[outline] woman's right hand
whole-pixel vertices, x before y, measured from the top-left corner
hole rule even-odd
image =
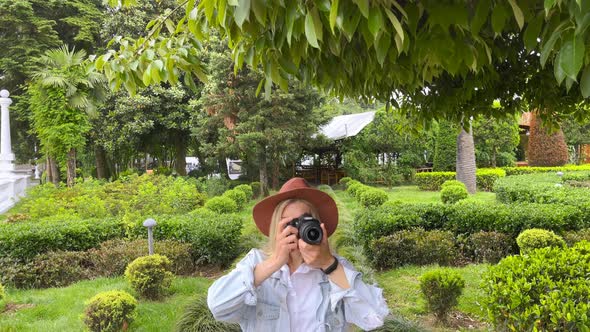
[[[281,220],[280,220],[277,226],[277,231],[275,239],[275,246],[272,258],[277,267],[277,271],[282,266],[288,262],[290,255],[291,251],[298,249],[298,231],[296,227],[290,226],[286,226],[290,219],[286,218]]]

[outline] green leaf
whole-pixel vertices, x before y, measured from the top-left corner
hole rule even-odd
[[[389,19],[397,33],[400,37],[400,39],[402,42],[403,43],[404,36],[404,32],[400,22],[394,14],[393,12],[386,8],[385,11]]]
[[[151,69],[151,65],[146,68],[146,69],[143,73],[142,77],[142,81],[145,86],[147,86],[149,85],[151,80],[150,73]]]
[[[584,98],[586,98],[590,97],[590,66],[586,66],[584,69],[580,82],[580,86],[581,92]]]
[[[266,79],[262,78],[259,83],[255,93],[255,96],[258,97],[265,82],[265,80]]]
[[[551,36],[543,46],[541,52],[540,62],[543,68],[544,68],[546,62],[549,56],[553,50],[554,45],[561,35],[561,32],[562,34],[564,28],[568,22],[564,21],[555,29]]]
[[[541,14],[534,19],[530,22],[528,24],[523,36],[524,43],[527,50],[533,50],[537,44],[537,39],[540,33],[544,19],[544,18]]]
[[[544,7],[547,14],[551,8],[555,5],[556,0],[545,0],[544,3]]]
[[[524,16],[521,9],[520,8],[515,2],[514,0],[508,0],[508,1],[512,8],[514,13],[515,18],[520,29],[522,30],[522,29],[524,25]]]
[[[323,39],[323,25],[321,21],[317,7],[313,7],[312,11],[311,9],[311,14],[313,19],[314,27],[316,34],[317,40],[322,41]]]
[[[474,15],[471,22],[471,30],[473,35],[478,35],[482,27],[487,20],[491,6],[491,0],[483,0],[479,1]]]
[[[333,0],[330,9],[329,22],[330,28],[333,34],[335,33],[334,28],[336,23],[337,15],[338,17],[338,12],[339,0]]]
[[[574,80],[569,77],[567,77],[566,80],[566,93],[567,91],[569,94],[569,90],[570,90],[572,86],[575,81],[576,80]]]
[[[575,32],[576,35],[583,35],[585,31],[588,27],[590,24],[590,13],[588,13],[583,17],[582,21],[577,24]]]
[[[239,4],[238,0],[228,0],[228,4],[231,6],[238,6]]]
[[[282,68],[288,73],[294,75],[296,75],[298,70],[296,65],[289,59],[288,58],[280,57],[278,60]]]
[[[286,11],[287,13],[286,21],[287,29],[287,41],[290,46],[291,44],[292,36],[295,19],[297,12],[297,2],[295,1],[289,1]]]
[[[265,25],[266,23],[266,13],[267,15],[266,1],[264,0],[252,0],[252,8],[257,19],[260,24]]]
[[[375,6],[370,8],[370,12],[368,22],[368,26],[369,30],[374,37],[376,37],[379,32],[383,27],[384,21],[383,23],[383,18],[380,6]]]
[[[556,57],[556,59],[554,62],[554,75],[557,81],[558,85],[561,85],[563,81],[566,77],[567,76],[558,62]]]
[[[506,22],[507,14],[506,8],[503,5],[497,4],[494,8],[492,15],[492,26],[493,30],[496,34],[500,34],[504,28]]]
[[[380,65],[383,66],[386,57],[391,44],[391,36],[385,33],[381,33],[379,38],[375,46],[376,51],[377,55],[377,59]]]
[[[223,27],[225,27],[225,23],[226,11],[227,4],[226,0],[219,0],[218,4],[217,17],[218,24]]]
[[[571,37],[567,38],[565,42],[562,46],[559,52],[558,59],[559,65],[563,70],[568,77],[576,81],[577,79],[577,75],[583,65],[585,48],[584,41],[582,37],[571,33]]]
[[[365,18],[369,18],[369,0],[353,0],[353,1],[359,8],[362,14]]]
[[[317,39],[316,32],[313,20],[313,18],[310,12],[309,11],[306,15],[305,22],[305,34],[308,41],[311,46],[319,49],[319,45]]]
[[[240,28],[241,29],[243,24],[248,18],[249,17],[251,1],[249,0],[238,0],[239,3],[234,13],[234,19],[236,23]]]

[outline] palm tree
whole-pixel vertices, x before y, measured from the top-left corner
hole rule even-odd
[[[82,112],[87,116],[96,116],[96,106],[99,101],[104,100],[106,93],[106,86],[104,76],[94,70],[93,64],[87,57],[87,53],[83,50],[75,51],[74,49],[70,50],[65,44],[62,47],[47,51],[39,60],[41,70],[33,75],[34,82],[38,84],[41,88],[61,90],[64,94],[66,99],[66,107]],[[72,145],[67,147],[67,184],[70,188],[74,184],[76,165],[76,146]]]

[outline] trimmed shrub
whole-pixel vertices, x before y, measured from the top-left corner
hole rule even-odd
[[[222,197],[227,197],[234,201],[236,204],[237,210],[239,211],[243,209],[248,200],[247,196],[244,192],[240,190],[233,189],[225,192]]]
[[[222,214],[226,214],[233,213],[237,212],[238,206],[234,200],[226,196],[218,196],[210,199],[205,203],[205,208],[217,213]]]
[[[363,184],[359,186],[358,187],[354,192],[356,201],[360,203],[361,201],[361,197],[363,194],[365,192],[374,188]]]
[[[128,264],[140,257],[145,256],[148,252],[147,241],[143,239],[133,241],[113,240],[102,243],[99,248],[88,250],[88,257],[92,264],[93,273],[98,276],[113,277],[123,275]],[[172,240],[161,240],[154,243],[154,252],[167,257],[171,263],[171,271],[176,275],[189,275],[194,272],[195,267],[192,247],[190,243],[184,243]]]
[[[570,165],[555,167],[501,167],[506,172],[506,176],[522,175],[527,174],[535,174],[542,173],[559,172],[557,171],[566,172],[590,171],[590,164],[584,165]]]
[[[367,254],[375,268],[382,270],[401,266],[409,264],[422,265],[432,264],[447,265],[454,263],[458,256],[455,247],[453,234],[449,232],[435,230],[433,231],[426,231],[422,229],[416,229],[412,230],[406,230],[394,233],[390,236],[382,237],[372,242],[370,250]]]
[[[527,229],[517,236],[516,241],[519,247],[521,254],[528,254],[536,249],[548,247],[565,247],[565,242],[562,238],[551,231],[542,229]]]
[[[493,191],[494,185],[497,180],[506,176],[506,172],[502,169],[498,168],[476,169],[476,178],[477,186],[478,190],[485,191]]]
[[[129,293],[122,291],[108,291],[96,295],[87,302],[84,318],[84,322],[89,329],[94,332],[115,332],[125,330],[135,319],[137,315],[136,310],[137,302]]]
[[[170,286],[174,276],[170,271],[171,264],[167,257],[156,254],[138,258],[128,265],[125,271],[125,277],[135,291],[136,291],[142,296],[149,299],[157,299],[161,298]]]
[[[550,135],[547,129],[543,127],[541,119],[534,113],[532,113],[530,128],[530,135],[528,141],[527,153],[528,163],[531,166],[562,166],[566,164],[568,160],[568,150],[563,132],[561,129],[560,129]]]
[[[352,179],[351,177],[344,177],[339,180],[339,184],[344,186],[346,188],[348,185],[349,181],[353,180]]]
[[[514,252],[515,242],[513,238],[507,234],[492,231],[488,232],[481,231],[468,236],[465,250],[468,257],[472,258],[473,261],[480,263],[486,263],[495,264],[505,257]]]
[[[365,185],[359,182],[355,182],[351,181],[350,180],[349,185],[346,190],[347,193],[353,197],[356,197],[356,191],[362,188],[366,186]],[[354,183],[351,183],[352,182]]]
[[[573,231],[565,232],[562,236],[567,245],[571,247],[575,245],[577,243],[582,241],[586,241],[590,242],[590,228],[585,228],[587,229],[582,229],[578,231]]]
[[[99,220],[91,219],[87,220],[70,221],[68,220],[59,222],[55,221],[42,223],[36,222],[27,222],[12,224],[0,224],[0,257],[11,257],[23,260],[30,260],[35,256],[44,252],[61,250],[68,251],[83,251],[97,246],[101,243],[110,239],[122,238],[124,235],[124,229],[123,225],[120,221],[113,219]]]
[[[0,282],[0,301],[3,301],[6,297],[6,293],[4,288],[2,284]]]
[[[587,279],[590,274],[590,242],[581,242],[573,248],[544,248],[534,251],[530,255],[511,256],[504,259],[497,265],[492,267],[484,274],[482,286],[485,295],[482,304],[487,308],[488,316],[496,331],[587,331],[590,324],[590,284]]]
[[[242,184],[235,187],[234,190],[239,190],[245,193],[246,195],[247,201],[253,198],[254,197],[253,194],[254,193],[251,185],[246,184]]]
[[[422,172],[416,174],[414,178],[416,183],[420,190],[436,191],[440,190],[441,186],[444,182],[454,180],[456,176],[456,172]]]
[[[434,313],[435,317],[441,321],[446,321],[446,316],[458,303],[458,298],[462,293],[465,286],[465,281],[460,274],[455,271],[448,269],[439,269],[427,272],[420,277],[420,288],[426,301],[428,310]]]
[[[466,185],[451,185],[447,186],[441,190],[441,201],[446,204],[453,204],[461,200],[466,199],[469,195],[465,186]]]
[[[261,183],[259,182],[252,182],[250,185],[252,189],[253,193],[253,197],[256,198],[260,197],[262,195],[261,190]]]
[[[456,180],[448,180],[441,184],[440,189],[442,190],[448,187],[453,186],[460,186],[465,187],[465,185],[463,182]]]
[[[208,307],[206,296],[200,296],[188,303],[185,307],[179,319],[175,324],[174,331],[179,332],[238,332],[242,330],[238,324],[231,324],[216,320],[211,313]]]
[[[22,213],[12,213],[14,214],[9,214],[6,219],[6,223],[14,223],[28,221],[31,219],[30,215]]]
[[[384,190],[375,188],[370,188],[361,193],[360,198],[360,202],[363,206],[368,208],[372,207],[376,207],[380,206],[388,200],[389,196]]]
[[[240,238],[243,224],[243,220],[240,216],[232,214],[220,215],[208,210],[199,209],[183,216],[155,216],[158,224],[154,229],[154,237],[156,241],[170,239],[191,244],[194,262],[198,265],[212,264],[222,266],[228,265],[238,256],[240,249]],[[142,224],[143,220],[139,218],[128,229],[128,237],[132,239],[145,238],[146,231]]]

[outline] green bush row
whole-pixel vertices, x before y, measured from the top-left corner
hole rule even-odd
[[[562,171],[560,172],[583,171],[590,171],[590,165],[565,165],[567,166],[553,167],[501,167],[506,172],[506,176],[521,175],[525,174],[546,173],[555,172]]]
[[[415,174],[415,181],[419,188],[419,189],[424,190],[436,191],[440,190],[443,183],[450,180],[455,180],[456,174],[455,172],[424,172]],[[485,191],[492,191],[495,182],[497,179],[507,176],[504,170],[499,168],[493,169],[476,169],[476,177],[477,189]]]
[[[584,213],[575,207],[566,205],[526,203],[508,205],[500,204],[492,204],[475,201],[464,200],[452,205],[447,205],[439,203],[423,203],[413,204],[409,203],[389,202],[378,208],[372,209],[366,209],[358,212],[353,223],[353,228],[356,241],[365,248],[369,248],[371,241],[398,231],[419,227],[429,230],[447,230],[457,235],[462,234],[468,235],[483,231],[494,231],[509,234],[514,240],[521,231],[531,228],[541,228],[561,233],[565,231],[582,229],[590,227],[590,219],[584,218]]]
[[[487,309],[489,318],[497,331],[587,331],[590,324],[590,284],[587,279],[590,274],[590,242],[581,242],[573,248],[548,248],[538,249],[526,255],[518,256],[511,256],[503,260],[497,266],[492,266],[484,276],[483,289],[486,295],[483,299],[483,304]]]
[[[360,182],[355,180],[345,182],[347,187],[346,191],[358,201],[363,207],[371,208],[380,206],[386,202],[389,198],[388,194],[384,190],[366,185],[365,185]]]

